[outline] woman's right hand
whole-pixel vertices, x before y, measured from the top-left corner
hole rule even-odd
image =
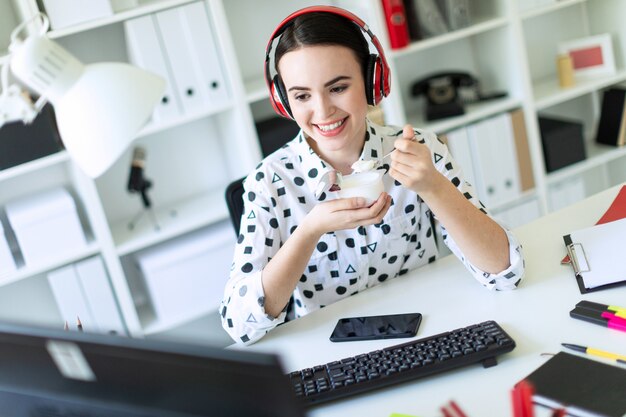
[[[370,206],[366,206],[366,200],[361,197],[357,197],[338,199],[320,203],[315,206],[305,218],[301,225],[307,228],[312,232],[321,237],[325,233],[338,230],[352,229],[362,226],[380,223],[387,212],[391,204],[391,197],[384,191],[375,202]]]

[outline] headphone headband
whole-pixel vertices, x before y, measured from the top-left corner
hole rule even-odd
[[[270,57],[273,42],[284,32],[293,19],[309,13],[320,12],[334,14],[345,18],[351,21],[358,26],[364,32],[368,35],[378,54],[376,57],[376,64],[380,66],[372,75],[374,76],[379,75],[381,80],[372,80],[371,85],[375,90],[372,96],[372,104],[376,104],[390,93],[390,73],[387,61],[385,57],[383,49],[378,39],[371,31],[366,23],[356,15],[344,9],[333,6],[311,6],[296,11],[288,16],[276,27],[271,36],[266,47],[266,54],[264,70],[266,83],[270,92],[270,100],[272,105],[277,113],[288,118],[292,118],[287,102],[287,97],[282,97],[282,93],[280,87],[275,85],[274,77],[271,76]],[[366,87],[367,85],[370,80],[366,80]]]

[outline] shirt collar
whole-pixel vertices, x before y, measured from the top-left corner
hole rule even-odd
[[[306,140],[304,132],[301,129],[296,139],[296,153],[302,165],[303,172],[306,177],[306,183],[312,193],[319,197],[322,193],[327,192],[332,184],[329,183],[328,178],[329,173],[333,170],[332,166],[321,158],[311,147]],[[366,133],[364,146],[360,158],[364,160],[379,160],[383,155],[383,138],[380,134],[380,127],[371,122],[369,119],[366,119]]]

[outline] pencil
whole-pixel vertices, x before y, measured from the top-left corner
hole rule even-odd
[[[79,317],[77,315],[77,326],[78,330],[82,332],[83,330],[82,322],[81,322]]]

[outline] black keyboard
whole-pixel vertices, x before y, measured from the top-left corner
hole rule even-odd
[[[413,341],[319,365],[290,373],[289,377],[297,396],[303,400],[306,405],[312,405],[376,389],[401,382],[415,379],[480,362],[486,367],[497,365],[496,355],[512,351],[516,345],[513,340],[494,320],[481,323]]]

